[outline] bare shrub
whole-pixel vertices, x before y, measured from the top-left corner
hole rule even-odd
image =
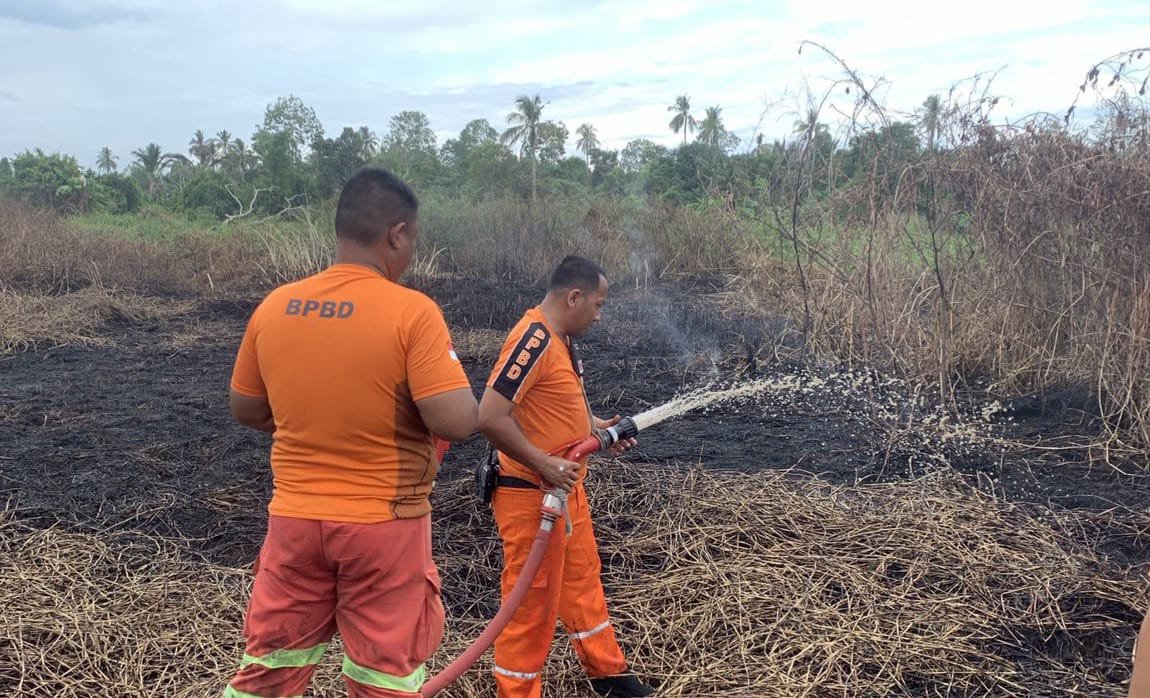
[[[1128,91],[1108,104],[1121,116],[1119,137],[1109,128],[1072,132],[1055,117],[1040,114],[1017,123],[995,124],[991,114],[997,102],[984,75],[958,86],[935,104],[927,149],[913,158],[899,157],[897,132],[883,129],[894,123],[874,96],[879,80],[869,82],[826,49],[815,44],[845,71],[828,89],[853,88],[859,99],[843,140],[870,138],[864,176],[847,179],[826,162],[822,174],[796,170],[790,179],[760,193],[770,213],[763,222],[791,246],[791,267],[783,279],[754,280],[758,293],[774,294],[800,314],[810,351],[897,368],[903,374],[933,382],[944,398],[958,385],[974,378],[985,379],[991,390],[1015,392],[1072,384],[1097,392],[1100,418],[1095,453],[1112,464],[1145,455],[1150,448],[1147,406],[1150,401],[1150,375],[1147,371],[1145,291],[1150,281],[1150,146],[1145,138],[1145,109]],[[1110,66],[1124,80],[1138,52]],[[815,192],[813,181],[827,182],[827,189]],[[921,114],[913,118],[925,130],[927,118]]]

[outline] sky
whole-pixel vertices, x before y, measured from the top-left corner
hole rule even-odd
[[[668,105],[688,94],[694,115],[701,119],[706,108],[719,105],[725,126],[748,147],[758,132],[768,141],[787,136],[810,103],[823,104],[823,121],[833,124],[852,104],[841,83],[843,69],[828,53],[804,41],[822,45],[857,73],[889,114],[906,119],[929,94],[963,94],[975,83],[1002,98],[992,114],[1006,122],[1037,112],[1066,113],[1089,67],[1122,51],[1150,45],[1150,0],[1028,2],[977,0],[949,3],[843,0],[680,0],[484,2],[352,0],[0,0],[0,157],[35,148],[74,155],[83,166],[93,166],[101,146],[109,146],[123,168],[132,160],[131,151],[154,141],[170,152],[185,152],[196,128],[210,136],[224,129],[248,142],[272,101],[293,94],[315,110],[329,136],[348,126],[366,126],[384,136],[391,116],[405,109],[425,112],[441,144],[474,118],[485,118],[501,131],[518,94],[541,95],[544,118],[564,121],[572,135],[582,123],[592,123],[604,148],[620,148],[637,137],[672,146],[682,139],[670,130]]]

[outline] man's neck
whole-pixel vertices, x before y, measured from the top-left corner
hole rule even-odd
[[[369,251],[351,245],[341,244],[337,246],[333,264],[349,264],[367,267],[378,273],[383,277],[394,282],[398,283],[398,279],[391,276],[388,272],[386,266],[381,266]]]
[[[557,298],[549,293],[540,304],[540,308],[548,326],[558,335],[558,339],[566,343],[568,339],[567,333],[561,321],[563,313],[562,299]]]

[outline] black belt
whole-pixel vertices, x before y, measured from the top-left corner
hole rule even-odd
[[[523,489],[540,489],[540,487],[534,483],[517,477],[499,475],[496,483],[497,487],[503,487]]]

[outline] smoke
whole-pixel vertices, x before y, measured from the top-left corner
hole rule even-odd
[[[719,378],[719,366],[723,358],[722,328],[717,324],[704,322],[698,308],[686,291],[666,288],[657,281],[664,271],[660,266],[658,251],[642,225],[628,218],[622,225],[631,247],[627,266],[635,281],[636,295],[631,301],[638,306],[635,319],[645,324],[659,335],[669,350],[665,355],[676,357],[681,370],[699,374],[708,381]]]

